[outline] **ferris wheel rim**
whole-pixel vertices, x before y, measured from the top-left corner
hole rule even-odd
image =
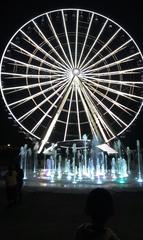
[[[94,11],[84,9],[80,8],[61,8],[63,9],[58,9],[49,11],[47,12],[47,11],[34,17],[28,21],[19,28],[18,29],[12,36],[6,45],[3,53],[1,58],[0,65],[0,73],[1,71],[1,62],[2,64],[3,57],[9,44],[10,41],[11,43],[11,41],[16,35],[19,31],[20,30],[32,21],[46,14],[47,13],[50,13],[48,14],[55,12],[61,11],[72,10],[78,10],[92,13],[102,17],[108,19],[116,25],[125,31],[125,32],[133,41],[136,46],[142,57],[143,59],[143,55],[135,40],[132,37],[121,25],[116,22],[111,18],[105,16],[105,15],[98,13]],[[0,83],[1,84],[1,81]],[[1,89],[1,86],[0,87]]]
[[[10,39],[7,45],[6,46],[4,51],[2,55],[0,67],[0,72],[2,72],[1,68],[2,66],[3,60],[6,52],[9,46],[9,45],[15,37],[19,32],[21,30],[27,25],[33,21],[45,15],[45,14],[49,14],[57,12],[68,11],[82,11],[94,14],[95,16],[95,14],[109,20],[117,26],[121,28],[133,42],[138,50],[139,53],[141,58],[143,59],[143,56],[136,42],[135,41],[127,31],[117,23],[111,19],[103,15],[96,12],[95,12],[88,10],[72,8],[66,8],[64,9],[60,9],[54,10],[47,12],[41,14],[31,19],[19,28],[16,32]],[[40,140],[40,138],[36,137],[38,136],[32,133],[19,122],[11,110],[7,103],[2,87],[2,79],[0,75],[0,85],[2,96],[7,107],[9,111],[12,115],[13,117],[20,126],[27,132],[34,137],[35,137]],[[135,120],[139,114],[141,110],[142,106],[142,103],[136,113],[136,114],[132,120],[128,125],[127,127],[126,127],[116,135],[118,136],[123,133],[126,129],[130,127],[131,125]],[[116,137],[111,137],[113,138],[107,139],[110,141]],[[73,71],[77,70],[78,71],[80,70],[75,68],[74,67]]]

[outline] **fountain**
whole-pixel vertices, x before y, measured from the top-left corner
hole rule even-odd
[[[24,148],[24,167],[23,165],[24,173],[24,179],[27,179],[27,144],[25,144],[23,150]]]
[[[74,143],[72,147],[73,158],[71,159],[73,160],[72,163],[72,170],[74,174],[75,171],[75,162],[76,148],[76,144]]]
[[[116,170],[117,170],[115,157],[112,157],[111,166],[111,175],[113,179],[116,179]]]
[[[138,139],[136,143],[137,143],[137,152],[138,166],[138,176],[137,181],[139,182],[143,182],[143,180],[141,174],[141,160],[140,147],[140,142]]]
[[[59,156],[58,162],[57,173],[57,178],[59,181],[62,177],[62,173],[61,164],[62,159],[60,154]]]
[[[33,149],[34,169],[33,171],[35,179],[40,176],[40,178],[47,179],[50,183],[67,181],[73,184],[83,183],[102,184],[110,183],[115,184],[121,183],[123,184],[128,182],[132,179],[134,173],[132,167],[133,165],[131,161],[132,157],[131,156],[132,152],[128,146],[126,149],[126,154],[123,154],[121,143],[120,139],[114,145],[115,149],[118,149],[118,154],[117,151],[106,152],[109,147],[107,144],[100,144],[101,149],[100,148],[97,149],[93,144],[94,140],[89,143],[85,134],[82,139],[80,145],[77,141],[73,142],[69,145],[65,149],[59,146],[58,148],[51,151],[47,155],[46,151],[43,157],[43,164],[40,164],[39,166],[44,169],[38,170],[38,155],[37,157],[38,142],[36,142]],[[20,162],[23,169],[25,173],[24,178],[27,179],[27,173],[28,149],[27,145],[20,147]],[[137,181],[141,183],[143,181],[141,171],[141,154],[140,143],[137,139]],[[105,152],[101,150],[102,148]],[[128,174],[130,176],[128,179]],[[39,159],[40,161],[40,155]]]
[[[38,155],[39,143],[37,140],[33,148],[34,156],[34,160],[33,173],[35,174],[38,167]]]
[[[83,179],[82,166],[81,162],[79,162],[78,175],[78,180],[81,181]]]
[[[24,167],[23,168],[24,164],[24,160],[25,154],[23,145],[22,147],[21,145],[19,154],[20,158],[20,168],[23,169]]]
[[[87,175],[87,135],[85,134],[83,135],[84,145],[84,160],[85,172]]]
[[[128,165],[127,163],[128,168],[127,172],[129,173],[127,174],[131,174],[131,170],[130,166],[131,160],[131,152],[129,147],[127,147],[127,159]]]

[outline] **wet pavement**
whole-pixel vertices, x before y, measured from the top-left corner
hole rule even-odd
[[[77,226],[83,222],[88,220],[84,213],[84,208],[87,195],[90,190],[96,187],[104,187],[110,190],[113,195],[115,203],[116,214],[109,224],[115,231],[119,235],[120,239],[141,240],[143,239],[143,184],[138,182],[133,178],[128,181],[123,183],[109,182],[104,183],[101,185],[94,182],[85,182],[73,184],[66,181],[59,181],[53,184],[45,179],[32,178],[25,181],[23,189],[23,200],[22,204],[16,205],[11,208],[6,208],[5,190],[4,186],[1,182],[0,191],[0,234],[4,240],[11,239],[29,240],[34,239],[66,240],[70,240],[74,239],[74,234]]]

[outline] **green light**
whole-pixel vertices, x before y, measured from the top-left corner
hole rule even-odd
[[[116,181],[118,182],[116,183],[123,184],[127,182],[127,179],[125,178],[120,178]]]

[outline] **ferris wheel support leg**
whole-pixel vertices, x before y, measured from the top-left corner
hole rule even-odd
[[[63,108],[66,101],[71,90],[71,86],[69,86],[69,88],[66,93],[56,113],[49,127],[43,140],[42,141],[41,145],[38,151],[38,153],[42,153],[41,152],[44,146],[48,140],[50,136],[57,121]]]

